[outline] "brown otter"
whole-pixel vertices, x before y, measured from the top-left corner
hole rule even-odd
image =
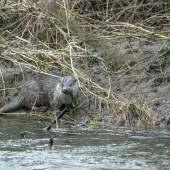
[[[4,113],[20,109],[20,108],[24,107],[31,110],[33,106],[36,110],[42,106],[51,106],[53,110],[59,110],[61,106],[63,104],[67,105],[75,103],[77,98],[78,92],[78,85],[75,78],[71,76],[66,76],[59,78],[53,76],[42,74],[41,73],[39,78],[39,76],[34,76],[27,81],[26,82],[19,95],[14,101],[8,104],[0,109],[0,113]]]

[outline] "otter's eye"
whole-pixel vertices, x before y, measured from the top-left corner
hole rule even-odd
[[[69,85],[72,86],[72,84]]]
[[[62,86],[63,87],[64,87],[63,83]]]

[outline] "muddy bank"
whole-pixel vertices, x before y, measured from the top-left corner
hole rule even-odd
[[[131,46],[136,54],[136,58],[133,57],[126,43],[118,43],[112,44],[112,48],[105,46],[93,46],[96,50],[99,56],[101,56],[105,61],[105,63],[108,67],[106,72],[103,72],[103,69],[99,67],[95,67],[96,62],[89,63],[88,70],[88,76],[96,83],[102,87],[106,87],[110,86],[113,92],[131,101],[135,102],[139,105],[145,104],[154,123],[152,124],[159,126],[168,126],[170,122],[169,105],[169,100],[170,98],[168,94],[170,88],[169,81],[170,81],[169,74],[170,70],[169,65],[170,61],[168,52],[161,58],[157,58],[150,64],[150,58],[156,53],[155,50],[161,48],[157,45],[153,44],[143,44],[139,41],[134,41]],[[118,109],[109,104],[103,100],[99,100],[94,96],[85,96],[80,89],[79,97],[80,95],[80,108],[73,117],[78,120],[87,121],[92,121],[95,114],[98,118],[98,121],[101,122],[111,124],[117,126],[146,126],[149,122],[140,119],[140,115],[136,112],[134,108],[125,110],[128,112],[124,113],[122,111],[118,112]],[[36,73],[20,65],[4,59],[1,57],[0,63],[1,73],[0,85],[1,91],[1,106],[13,100],[19,93],[26,80]],[[76,66],[81,71],[86,71],[86,67],[82,67],[84,61],[77,59]],[[118,70],[127,69],[128,65],[131,68],[123,74],[118,74]],[[145,70],[149,67],[148,71]]]

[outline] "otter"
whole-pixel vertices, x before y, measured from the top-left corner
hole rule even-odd
[[[78,90],[79,88],[77,82],[75,78],[71,76],[65,76],[60,78],[44,74],[40,73],[42,74],[36,75],[35,75],[28,80],[27,80],[18,97],[12,102],[4,106],[4,107],[0,108],[0,113],[5,113],[17,110],[25,107],[25,108],[30,110],[34,107],[35,110],[41,110],[41,106],[48,106],[52,107],[53,110],[59,110],[60,108],[63,104],[67,106],[71,105],[72,103],[73,107],[76,102],[78,94]]]

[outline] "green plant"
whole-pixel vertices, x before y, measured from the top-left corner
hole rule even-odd
[[[97,116],[92,116],[93,120],[91,123],[93,124],[98,123],[98,119]]]
[[[66,115],[72,115],[74,113],[70,112],[66,112]]]

